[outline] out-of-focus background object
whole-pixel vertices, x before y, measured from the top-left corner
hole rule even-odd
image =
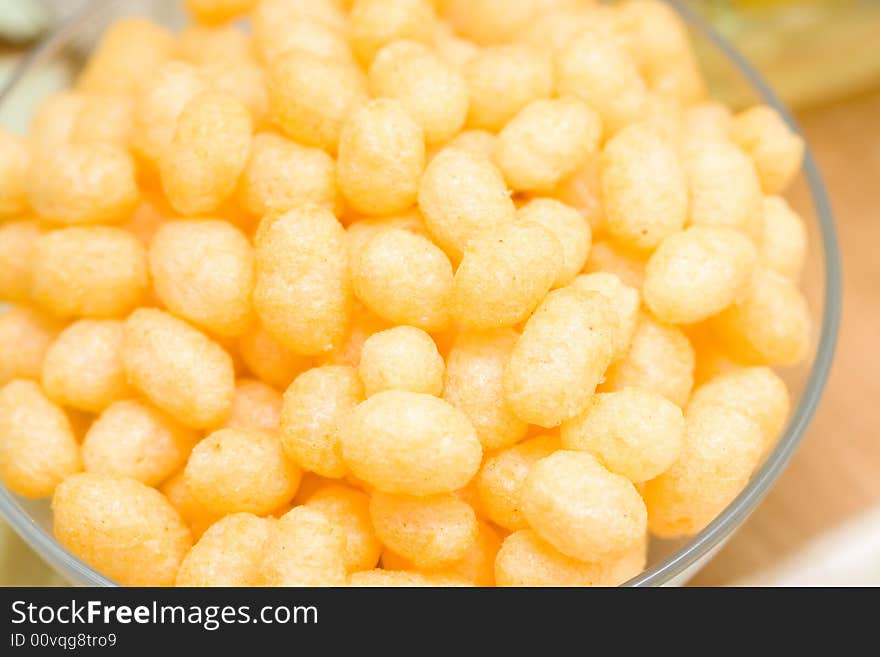
[[[800,110],[824,104],[877,87],[880,83],[880,0],[686,0],[689,4],[706,16],[720,32],[737,45],[739,49],[764,75],[789,106]]]
[[[53,16],[48,6],[39,1],[17,0],[12,2],[7,2],[0,5],[0,41],[11,46],[19,46],[29,44],[36,40],[49,29],[52,23]]]
[[[64,580],[46,565],[4,522],[0,519],[0,586],[65,586]]]
[[[16,65],[35,42],[44,37],[54,28],[90,6],[101,6],[104,13],[130,16],[137,14],[147,16],[169,25],[174,25],[182,19],[182,12],[175,12],[173,16],[167,15],[173,3],[142,0],[0,0],[0,88],[12,74]],[[45,97],[51,91],[68,85],[72,77],[72,71],[76,70],[100,35],[83,31],[81,35],[65,53],[66,59],[53,58],[50,65],[41,66],[38,75],[28,75],[28,89],[20,89],[11,97],[5,100],[0,115],[0,125],[21,132],[26,131],[28,120],[28,111],[34,104],[32,99]]]
[[[779,562],[770,565],[738,581],[740,585],[810,586],[820,584],[843,586],[877,585],[880,581],[880,506],[876,506],[870,511],[860,514],[840,526],[822,534]]]
[[[750,519],[693,582],[700,585],[755,584],[880,584],[880,403],[880,350],[876,347],[880,326],[880,261],[875,252],[880,240],[878,212],[880,163],[880,0],[685,0],[688,4],[705,16],[753,62],[796,113],[826,179],[836,213],[844,265],[843,320],[835,365],[822,403],[806,439],[777,486]],[[93,0],[0,0],[0,87],[32,43],[59,22]],[[62,583],[4,526],[0,525],[0,585],[49,585]],[[70,51],[70,66],[58,65],[34,79],[29,92],[38,97],[65,82],[84,51]],[[24,128],[28,118],[13,104],[4,104],[0,124]],[[148,13],[151,0],[127,0],[126,9],[139,8]]]

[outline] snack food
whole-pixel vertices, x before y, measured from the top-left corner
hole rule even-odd
[[[0,475],[11,492],[30,498],[53,498],[56,538],[71,552],[121,584],[201,586],[314,586],[619,585],[644,569],[649,533],[666,539],[700,532],[740,492],[784,426],[791,402],[785,383],[770,367],[795,365],[810,351],[810,314],[798,283],[808,246],[804,223],[781,196],[800,164],[803,140],[768,106],[734,112],[707,97],[684,26],[665,4],[652,0],[597,5],[565,0],[187,0],[193,23],[178,35],[141,19],[121,21],[107,32],[73,88],[49,98],[35,115],[29,136],[0,135],[0,300],[13,305],[0,314]]]

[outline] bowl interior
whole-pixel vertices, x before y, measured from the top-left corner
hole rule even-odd
[[[683,583],[717,550],[767,493],[791,457],[817,406],[830,367],[839,323],[840,267],[832,213],[820,175],[808,148],[803,169],[787,195],[794,208],[802,215],[809,231],[809,247],[803,285],[815,327],[810,354],[802,365],[781,372],[791,391],[795,408],[782,436],[740,495],[704,530],[694,538],[671,541],[652,541],[647,569],[627,584],[632,585],[663,585]],[[0,92],[0,125],[23,133],[34,110],[43,98],[68,84],[101,32],[113,21],[123,15],[147,15],[173,28],[184,24],[176,0],[154,0],[150,2],[123,0],[100,0],[65,24],[27,58]],[[680,1],[670,3],[688,23],[712,95],[737,107],[758,103],[773,105],[796,128],[791,116],[755,70],[737,52]],[[49,502],[26,500],[13,495],[0,484],[0,511],[20,535],[50,564],[74,584],[103,586],[115,584],[62,548],[52,536]]]

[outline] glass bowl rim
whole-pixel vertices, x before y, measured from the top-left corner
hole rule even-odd
[[[808,142],[804,136],[805,149],[802,170],[819,223],[825,271],[823,309],[819,341],[813,363],[800,400],[776,445],[739,495],[708,525],[679,550],[626,582],[623,586],[654,586],[661,585],[681,575],[721,545],[746,519],[772,488],[796,451],[817,409],[831,369],[838,336],[841,313],[841,261],[833,211],[820,171]],[[790,112],[769,84],[755,68],[731,43],[681,0],[666,0],[685,21],[734,65],[767,105],[775,109],[795,132],[804,137],[803,132]]]
[[[777,444],[743,490],[712,522],[677,551],[628,581],[623,586],[659,586],[679,577],[721,545],[744,521],[771,489],[794,454],[817,408],[830,371],[837,340],[841,311],[841,263],[834,219],[830,201],[810,146],[806,143],[802,170],[819,223],[825,269],[823,314],[817,351],[800,401]],[[26,512],[6,488],[0,483],[0,511],[13,529],[44,559],[67,575],[76,575],[77,582],[95,586],[118,586],[115,582],[98,572],[67,550]],[[794,118],[763,77],[734,46],[681,0],[665,0],[688,25],[714,46],[744,77],[767,105],[774,107],[797,134],[803,134]],[[88,6],[64,22],[45,40],[27,55],[0,90],[0,104],[31,68],[50,56],[76,32],[81,24],[90,20],[115,0],[103,0]]]

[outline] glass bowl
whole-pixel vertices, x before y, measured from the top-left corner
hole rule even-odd
[[[787,196],[807,224],[810,242],[803,283],[815,327],[811,351],[804,364],[781,372],[791,390],[795,408],[776,446],[754,474],[746,487],[712,523],[694,537],[672,541],[652,541],[647,569],[626,584],[633,586],[679,585],[685,582],[724,545],[769,491],[796,450],[819,403],[832,361],[840,315],[840,262],[831,207],[815,160],[807,147],[802,170]],[[120,15],[145,14],[171,27],[179,27],[183,20],[176,8],[179,0],[159,0],[131,2],[124,0],[96,1],[64,24],[27,57],[0,92],[0,124],[21,130],[38,102],[76,69],[102,30]],[[797,127],[788,111],[748,61],[682,2],[669,2],[687,22],[712,94],[739,107],[760,102],[774,106],[797,131]],[[88,566],[56,542],[51,533],[51,513],[48,502],[21,499],[0,485],[0,511],[8,522],[39,555],[74,585],[113,586],[114,582]]]

